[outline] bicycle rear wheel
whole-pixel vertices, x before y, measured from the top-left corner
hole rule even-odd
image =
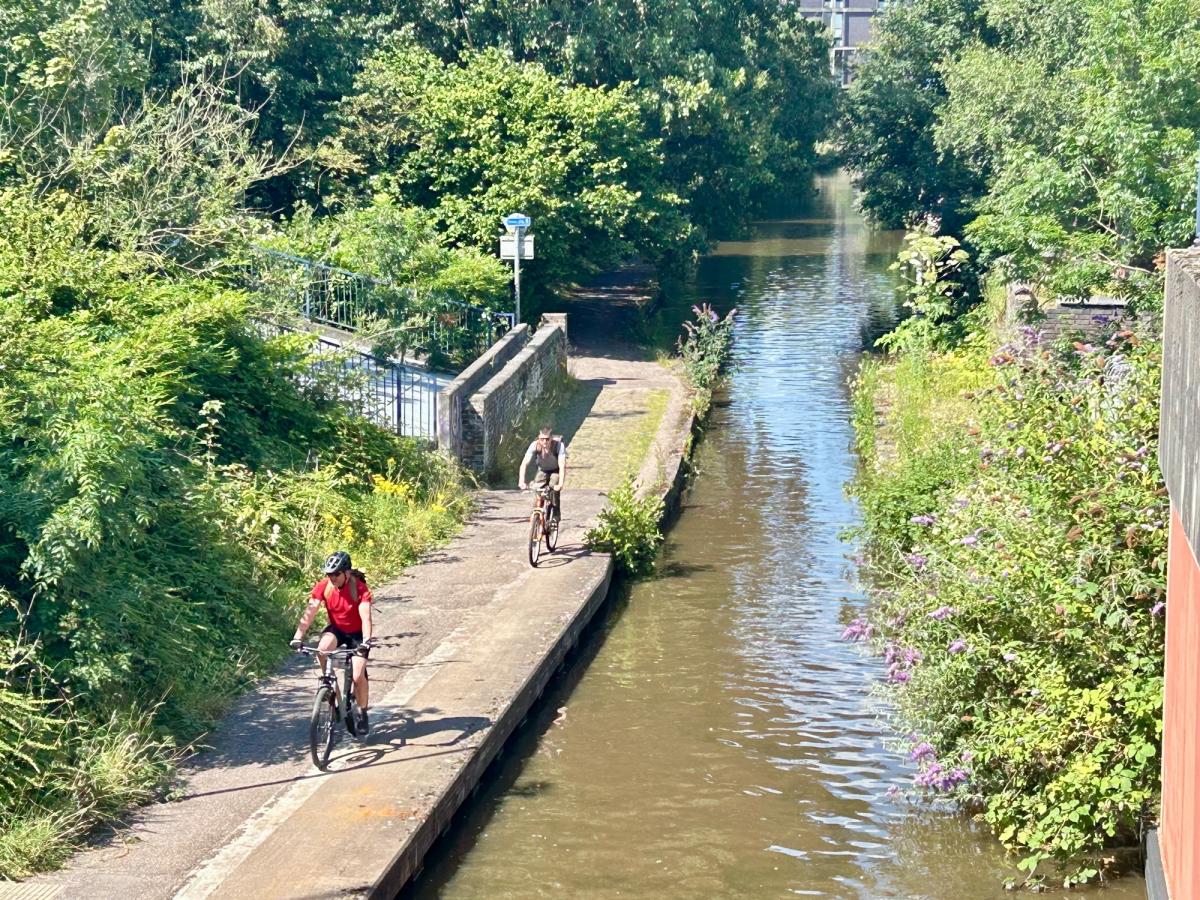
[[[551,514],[547,527],[546,538],[546,544],[549,551],[554,552],[558,543],[560,518],[557,508],[553,508]]]
[[[542,515],[540,511],[535,511],[531,516],[530,523],[529,546],[529,559],[531,566],[536,567],[540,556],[541,548],[542,526]]]
[[[318,688],[315,698],[310,723],[310,747],[313,763],[321,770],[326,770],[335,739],[334,726],[337,718],[336,701],[333,690],[327,685],[322,685]]]

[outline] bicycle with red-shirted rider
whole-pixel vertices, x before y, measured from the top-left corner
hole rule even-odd
[[[324,577],[314,585],[307,605],[290,644],[293,650],[316,656],[320,672],[310,723],[310,746],[313,762],[320,769],[326,769],[336,737],[335,724],[342,723],[353,738],[364,739],[370,732],[368,716],[369,692],[367,661],[374,643],[371,610],[372,595],[362,573],[352,568],[349,554],[338,550],[328,558],[323,567]],[[317,612],[323,604],[330,619],[316,646],[306,646],[302,642]],[[335,673],[335,668],[341,668],[341,680]]]

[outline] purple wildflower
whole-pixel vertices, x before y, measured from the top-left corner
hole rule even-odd
[[[858,641],[869,639],[873,632],[873,626],[865,619],[861,617],[855,617],[843,631],[841,637],[844,640]]]
[[[911,523],[924,526],[929,526],[935,524],[937,520],[937,515],[930,513],[928,514],[924,514],[916,515],[910,518]]]
[[[927,758],[933,759],[936,754],[935,748],[928,742],[922,741],[914,746],[908,755],[909,761],[918,762]]]
[[[925,567],[928,561],[927,557],[919,553],[910,553],[904,557],[906,562],[915,569],[919,570]]]
[[[1012,652],[1003,654],[1003,659],[1009,662],[1014,661],[1018,658],[1016,653],[1010,653]]]
[[[948,647],[948,652],[951,654],[958,654],[966,651],[968,647],[964,639],[959,638],[952,641]]]
[[[948,770],[935,761],[914,777],[914,783],[918,786],[945,792],[968,780],[969,776],[967,770],[957,767]]]
[[[1151,608],[1150,612],[1152,616],[1158,616],[1162,611],[1165,606],[1165,602],[1160,600]]]
[[[895,669],[889,672],[887,680],[892,683],[901,683],[908,682],[911,678],[911,672]]]
[[[939,763],[933,762],[913,778],[914,782],[917,786],[929,788],[934,786],[941,776],[944,767]]]
[[[966,546],[975,546],[978,542],[978,537],[975,535],[969,535],[959,540],[959,544]]]
[[[927,614],[928,618],[934,619],[940,621],[957,614],[957,611],[955,607],[945,605]]]

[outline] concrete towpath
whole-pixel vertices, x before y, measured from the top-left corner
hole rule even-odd
[[[391,897],[407,881],[512,732],[516,729],[604,598],[612,571],[610,559],[586,551],[581,539],[604,505],[604,493],[629,472],[642,471],[643,481],[664,490],[681,463],[690,425],[682,385],[665,367],[627,352],[588,323],[589,304],[599,310],[604,295],[584,299],[572,335],[582,349],[571,361],[576,382],[555,418],[569,439],[571,466],[560,549],[534,570],[524,558],[529,497],[508,489],[479,491],[475,512],[459,536],[392,583],[376,588],[375,616],[382,645],[371,657],[373,735],[363,744],[340,740],[328,772],[320,773],[307,760],[307,722],[312,700],[313,672],[299,659],[243,696],[210,738],[211,748],[193,758],[183,772],[177,798],[140,809],[130,826],[74,857],[66,867],[20,886],[37,898],[310,898],[336,896]]]

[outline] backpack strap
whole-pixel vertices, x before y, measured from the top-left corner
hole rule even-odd
[[[349,574],[350,590],[352,601],[356,606],[359,602],[358,587],[357,589],[358,576],[353,570]],[[324,598],[327,604],[333,598],[335,589],[330,579],[327,577],[324,592]]]

